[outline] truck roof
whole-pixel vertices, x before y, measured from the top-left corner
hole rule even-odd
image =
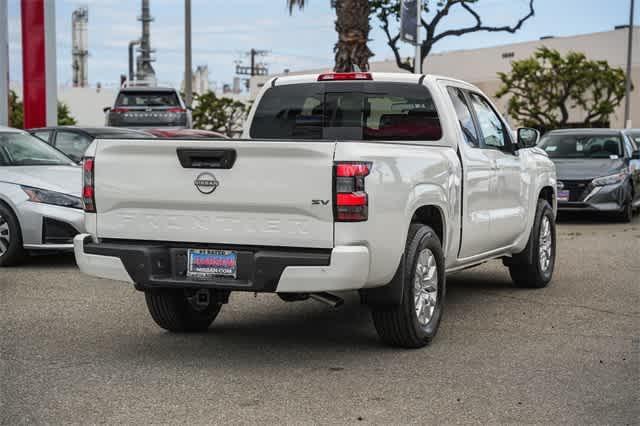
[[[142,86],[131,86],[127,87],[120,88],[120,92],[176,92],[176,89],[169,87]]]
[[[371,75],[371,81],[386,82],[413,83],[418,83],[425,80],[435,82],[438,80],[447,80],[478,90],[478,88],[467,82],[453,78],[431,74],[395,73],[373,72],[366,72]],[[332,73],[316,73],[314,74],[307,74],[288,76],[281,76],[275,77],[268,82],[265,86],[273,86],[293,84],[299,84],[317,82],[320,76],[326,74]]]

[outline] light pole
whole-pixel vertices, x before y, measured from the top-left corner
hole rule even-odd
[[[9,112],[8,108],[9,96],[9,64],[8,41],[8,4],[7,0],[0,0],[0,125],[8,126],[9,122]]]
[[[415,48],[414,71],[415,74],[421,74],[422,72],[421,44],[421,31],[420,33],[421,24],[422,0],[416,0],[416,8],[417,12],[416,25],[416,44]]]
[[[185,0],[185,69],[184,76],[185,82],[184,86],[185,94],[185,101],[188,107],[191,107],[193,98],[192,87],[192,57],[191,34],[191,0]]]
[[[633,35],[634,13],[634,0],[631,0],[630,5],[630,16],[629,25],[627,59],[626,81],[625,94],[625,105],[624,122],[625,128],[631,128],[630,111],[630,104],[631,82],[632,55]]]

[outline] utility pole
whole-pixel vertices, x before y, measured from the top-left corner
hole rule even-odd
[[[258,50],[253,48],[247,53],[250,57],[250,66],[244,66],[239,63],[236,63],[236,74],[241,75],[257,76],[262,75],[268,75],[268,68],[264,64],[256,62],[256,56],[266,56],[269,52],[265,50]]]
[[[629,25],[627,59],[626,81],[625,94],[625,105],[624,122],[625,128],[631,128],[630,111],[630,104],[631,82],[632,55],[634,14],[634,0],[630,0],[630,14]]]
[[[9,63],[8,40],[8,4],[7,0],[0,0],[0,125],[5,126],[9,126]]]
[[[191,0],[185,0],[185,66],[184,79],[185,103],[189,108],[192,104],[193,99],[192,84],[192,56],[191,33],[192,35],[191,26]]]
[[[414,71],[415,74],[421,74],[422,72],[421,42],[421,22],[422,4],[422,0],[416,0],[417,17],[416,22],[417,27],[416,30],[416,43],[415,48]]]

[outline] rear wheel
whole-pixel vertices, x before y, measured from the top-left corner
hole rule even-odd
[[[215,300],[209,290],[158,289],[145,291],[146,304],[153,319],[161,328],[174,332],[195,332],[207,330],[218,314],[222,305]]]
[[[521,253],[514,256],[509,262],[509,271],[514,284],[519,287],[534,288],[541,288],[546,287],[551,280],[554,271],[556,251],[556,241],[555,222],[553,212],[549,203],[545,200],[540,199],[538,201],[535,219],[526,249]]]
[[[439,238],[430,227],[419,224],[412,224],[409,231],[404,257],[404,273],[398,274],[395,279],[403,280],[403,294],[400,305],[378,306],[372,308],[373,321],[380,338],[387,344],[408,348],[418,348],[429,344],[436,334],[442,317],[445,287],[444,256]]]
[[[0,203],[0,267],[5,266],[11,266],[20,262],[24,256],[24,250],[21,232],[18,220],[13,211],[4,205]]]

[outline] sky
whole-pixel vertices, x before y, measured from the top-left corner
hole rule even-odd
[[[330,0],[308,0],[305,8],[290,15],[285,0],[192,0],[193,66],[208,65],[211,81],[219,87],[233,80],[235,69],[234,61],[249,62],[247,51],[252,48],[268,50],[269,54],[261,59],[268,65],[270,73],[278,73],[285,69],[298,70],[328,67],[333,64],[333,48],[337,37],[334,29],[335,11],[330,8]],[[59,85],[69,85],[71,81],[71,16],[74,9],[82,5],[89,8],[89,81],[91,86],[99,82],[105,87],[117,85],[120,75],[127,72],[127,42],[140,37],[140,24],[137,20],[141,8],[139,0],[56,0],[57,70]],[[516,33],[478,33],[444,39],[434,47],[434,52],[494,46],[538,39],[543,36],[564,36],[612,30],[614,26],[628,24],[630,0],[534,0],[536,14]],[[156,50],[155,70],[159,81],[178,86],[182,79],[184,63],[184,4],[182,0],[151,0],[151,12],[155,20],[151,25],[151,44]],[[476,8],[487,25],[512,25],[528,11],[528,0],[480,0]],[[9,0],[10,80],[21,81],[20,0]],[[393,58],[378,21],[373,18],[369,46],[375,55],[371,60],[378,61]],[[443,30],[473,23],[466,11],[456,8],[442,23]],[[402,56],[412,56],[413,47],[404,44]],[[635,21],[640,23],[640,11],[636,6]]]

